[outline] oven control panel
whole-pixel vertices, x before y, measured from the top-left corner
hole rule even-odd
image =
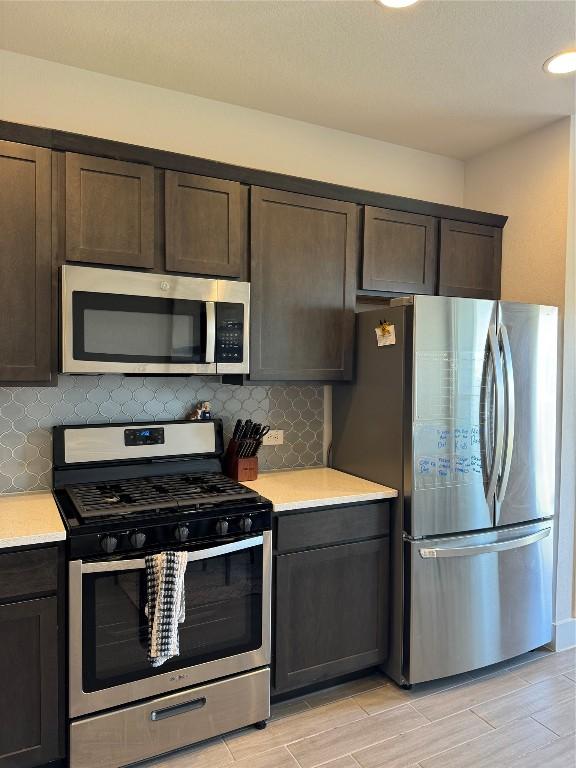
[[[164,444],[165,440],[164,433],[164,428],[160,427],[155,428],[147,427],[145,428],[130,428],[124,430],[124,442],[126,446],[134,446],[155,445]]]
[[[108,556],[126,556],[132,554],[153,552],[178,549],[183,546],[188,547],[207,542],[215,543],[219,540],[230,541],[231,537],[243,537],[247,535],[254,535],[271,529],[271,505],[267,502],[258,502],[250,507],[236,512],[215,510],[204,514],[194,510],[172,513],[167,510],[163,512],[163,520],[153,522],[141,518],[138,522],[128,527],[125,520],[107,524],[104,530],[97,532],[80,531],[69,539],[70,555],[72,559]]]

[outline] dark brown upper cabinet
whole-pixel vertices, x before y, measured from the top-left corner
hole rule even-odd
[[[441,234],[439,280],[439,295],[492,299],[500,298],[502,233],[500,228],[443,219],[441,223]]]
[[[435,217],[366,206],[364,222],[364,248],[361,283],[361,289],[410,294],[434,294],[437,280],[437,239],[438,221]]]
[[[52,341],[51,324],[52,311],[51,280],[51,152],[47,149],[1,141],[0,146],[0,303],[2,310],[2,331],[0,335],[0,381],[19,383],[48,383],[50,379]]]
[[[184,173],[165,171],[166,268],[169,271],[228,277],[240,277],[245,253],[246,236],[244,229],[246,217],[242,212],[247,200],[239,183]]]
[[[250,379],[259,380],[349,380],[352,374],[355,290],[359,233],[358,228],[358,210],[355,204],[257,187],[251,189],[251,350]]]
[[[65,206],[66,240],[66,260],[97,264],[150,269],[154,267],[154,168],[144,165],[90,156],[67,153],[66,158],[66,202]]]

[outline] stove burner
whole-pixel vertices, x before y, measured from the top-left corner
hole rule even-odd
[[[203,474],[182,474],[118,480],[104,483],[67,486],[65,489],[73,503],[80,518],[92,521],[97,519],[131,515],[135,513],[156,510],[191,508],[189,506],[211,505],[234,500],[256,498],[257,493],[218,473],[207,473]]]

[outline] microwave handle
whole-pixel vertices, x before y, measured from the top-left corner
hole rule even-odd
[[[189,552],[188,555],[188,562],[198,561],[229,554],[235,552],[263,545],[264,539],[263,534],[245,539],[241,539],[227,544]],[[95,562],[82,562],[81,569],[83,573],[94,573],[135,570],[145,568],[146,564],[145,559],[127,559],[125,560],[115,560]]]
[[[215,302],[211,301],[206,301],[206,347],[205,362],[210,363],[215,362],[216,334],[216,323]]]

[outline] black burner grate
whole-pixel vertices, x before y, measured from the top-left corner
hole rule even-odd
[[[156,510],[188,508],[197,505],[210,505],[242,499],[254,498],[259,494],[220,474],[214,473],[204,474],[181,474],[152,477],[117,480],[104,483],[69,486],[65,489],[73,503],[79,516],[85,520],[123,516]]]

